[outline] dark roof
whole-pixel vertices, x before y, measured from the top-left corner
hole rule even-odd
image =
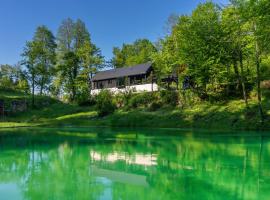
[[[148,72],[152,65],[151,63],[145,63],[147,64],[142,64],[130,67],[117,68],[115,69],[104,71],[99,72],[94,76],[92,80],[95,81],[111,79],[123,77],[130,76],[146,74]]]

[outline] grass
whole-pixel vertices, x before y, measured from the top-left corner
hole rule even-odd
[[[174,128],[197,128],[225,130],[270,130],[270,122],[269,118],[270,112],[270,98],[265,98],[263,101],[263,106],[267,115],[265,123],[261,123],[258,114],[257,104],[255,99],[249,100],[249,109],[247,110],[243,101],[241,100],[233,100],[226,103],[219,103],[211,104],[206,102],[187,107],[183,109],[166,106],[156,111],[150,111],[142,108],[134,109],[130,111],[118,110],[113,114],[105,117],[98,117],[97,113],[93,107],[80,107],[76,105],[66,104],[56,100],[46,97],[37,97],[37,103],[39,106],[35,109],[30,109],[26,112],[18,113],[14,115],[11,115],[0,122],[0,127],[14,127],[37,126],[53,127],[64,126],[86,127],[93,126],[122,127],[131,127]],[[13,99],[27,99],[27,102],[31,100],[29,96],[20,93],[8,92],[1,92],[0,99],[4,99],[7,103]],[[46,105],[42,104],[47,101]]]

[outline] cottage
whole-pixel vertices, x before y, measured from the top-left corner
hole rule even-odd
[[[115,93],[128,90],[131,90],[135,92],[140,92],[147,91],[149,92],[158,90],[158,86],[155,82],[153,76],[153,67],[151,63],[142,64],[130,67],[120,68],[104,71],[99,72],[93,77],[92,82],[92,89],[91,94],[97,94],[103,89],[107,89]]]

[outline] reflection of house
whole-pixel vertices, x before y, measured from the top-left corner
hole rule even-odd
[[[103,89],[107,89],[113,92],[118,92],[128,90],[137,91],[135,92],[150,91],[157,91],[158,87],[156,83],[154,83],[153,74],[153,68],[151,63],[145,63],[147,64],[143,64],[131,67],[118,68],[110,70],[98,72],[93,78],[92,81],[92,94],[97,94]]]
[[[139,175],[131,173],[123,172],[119,172],[114,170],[102,169],[93,165],[92,164],[91,169],[92,174],[98,177],[101,177],[106,178],[114,182],[118,182],[120,183],[136,185],[146,187],[150,186],[149,185],[147,182],[146,176],[142,175]]]
[[[157,165],[157,156],[154,154],[136,154],[130,155],[126,153],[122,152],[114,152],[103,155],[95,151],[90,151],[91,163],[91,170],[93,174],[98,177],[103,177],[115,182],[142,186],[147,188],[149,185],[147,181],[146,175],[139,174],[133,170],[129,169],[137,169],[138,171],[138,166],[142,167],[145,170]],[[119,167],[119,162],[124,162],[125,167],[126,166],[124,171],[117,171],[113,166],[114,164]]]
[[[118,153],[116,152],[110,153],[105,156],[103,156],[97,152],[91,151],[90,154],[92,160],[95,161],[104,161],[112,163],[122,160],[125,161],[126,164],[131,164],[145,166],[153,166],[157,165],[157,156],[153,154],[149,154],[145,155],[141,154],[136,154],[131,156],[127,155],[124,153]]]

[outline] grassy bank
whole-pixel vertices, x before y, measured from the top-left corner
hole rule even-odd
[[[143,108],[138,108],[127,111],[125,110],[119,109],[113,114],[103,117],[98,117],[95,107],[80,107],[76,105],[66,104],[56,100],[51,99],[47,97],[37,97],[37,108],[33,109],[29,108],[27,112],[16,113],[4,118],[0,122],[0,127],[14,127],[37,126],[55,127],[56,126],[100,126],[123,127],[139,127],[172,128],[191,128],[239,130],[270,130],[270,124],[269,118],[270,112],[270,100],[266,99],[263,100],[263,105],[265,110],[266,118],[265,122],[261,124],[258,114],[256,100],[249,100],[249,109],[247,110],[243,101],[241,100],[233,100],[228,102],[211,104],[206,102],[183,108],[175,107],[165,106],[155,111],[149,111],[149,109]],[[12,99],[25,99],[30,102],[30,98],[19,93],[7,93],[1,93],[0,99],[4,99],[7,103]],[[44,101],[46,104],[42,105]]]

